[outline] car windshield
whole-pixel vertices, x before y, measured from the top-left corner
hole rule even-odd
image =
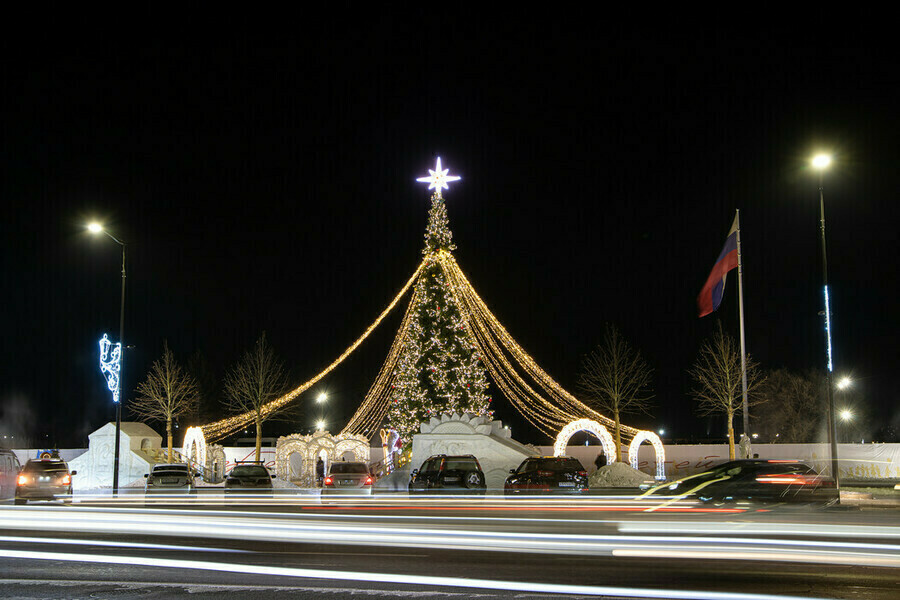
[[[464,471],[473,470],[478,470],[478,467],[473,459],[469,459],[465,458],[461,459],[451,458],[447,458],[444,463],[443,470],[460,470]]]
[[[578,460],[573,458],[568,458],[566,459],[544,459],[537,461],[536,469],[540,470],[553,471],[568,471],[573,470],[580,471],[584,469]]]
[[[153,472],[153,476],[158,477],[188,477],[188,472],[183,469],[155,469]]]
[[[266,477],[269,475],[267,470],[261,466],[237,466],[232,469],[231,476],[234,477]]]
[[[335,463],[331,466],[330,471],[333,474],[368,474],[368,469],[364,463],[349,462],[351,463]]]
[[[68,472],[67,464],[60,462],[40,461],[42,462],[28,462],[24,468],[24,471],[29,472]]]

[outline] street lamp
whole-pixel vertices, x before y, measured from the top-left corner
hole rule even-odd
[[[323,420],[319,420],[315,423],[317,430],[324,430],[325,425],[325,421]]]
[[[852,385],[852,381],[850,377],[844,376],[836,384],[838,389],[844,391]]]
[[[324,391],[317,396],[316,401],[317,404],[321,404],[327,401],[328,396]]]
[[[831,457],[832,475],[835,481],[836,489],[840,489],[836,432],[833,381],[833,364],[830,301],[829,295],[824,206],[824,190],[823,186],[824,172],[831,164],[831,157],[826,154],[819,154],[812,158],[811,164],[819,173],[820,227],[822,255],[823,261],[823,288],[825,331],[826,375],[826,391],[828,403],[828,429],[831,451]]]
[[[116,399],[116,421],[113,478],[113,487],[112,491],[114,498],[118,493],[120,453],[121,417],[121,409],[122,399],[121,392],[125,350],[124,339],[125,284],[126,278],[126,244],[111,234],[101,224],[94,222],[87,226],[89,232],[93,234],[103,233],[122,247],[122,252],[121,289],[119,342],[120,346],[118,388],[115,395]]]

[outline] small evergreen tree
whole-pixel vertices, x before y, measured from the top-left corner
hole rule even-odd
[[[438,261],[438,253],[454,251],[446,206],[439,192],[432,195],[432,206],[425,235],[425,267],[416,284],[412,300],[414,304],[409,326],[394,375],[388,421],[406,443],[421,423],[444,412],[468,412],[480,415],[490,415],[487,376],[476,346],[468,333],[466,317],[461,311],[453,290]]]

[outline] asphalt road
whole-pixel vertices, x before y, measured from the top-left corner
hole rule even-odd
[[[785,507],[746,507],[710,512],[688,503],[678,512],[631,510],[620,499],[505,502],[501,499],[418,501],[402,497],[352,504],[319,505],[317,499],[288,502],[281,499],[170,502],[151,508],[120,503],[0,507],[0,567],[3,598],[156,598],[222,596],[247,598],[368,597],[543,597],[562,594],[636,598],[746,598],[769,594],[775,597],[895,599],[900,596],[900,514],[893,511],[809,511]]]

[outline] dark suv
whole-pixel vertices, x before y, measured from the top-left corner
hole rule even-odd
[[[474,455],[438,455],[428,458],[419,468],[412,471],[408,489],[410,494],[427,492],[450,493],[484,494],[486,490],[485,477],[478,461]]]
[[[59,459],[39,459],[37,460],[29,460],[18,475],[17,486],[15,494],[15,504],[24,504],[29,500],[49,500],[61,498],[65,501],[70,501],[72,494],[72,476],[76,475],[75,470],[70,473],[66,462]]]
[[[579,494],[586,493],[588,489],[588,479],[587,472],[577,459],[569,457],[535,457],[524,460],[517,469],[511,470],[504,487],[505,495],[531,494],[538,493],[565,494]]]

